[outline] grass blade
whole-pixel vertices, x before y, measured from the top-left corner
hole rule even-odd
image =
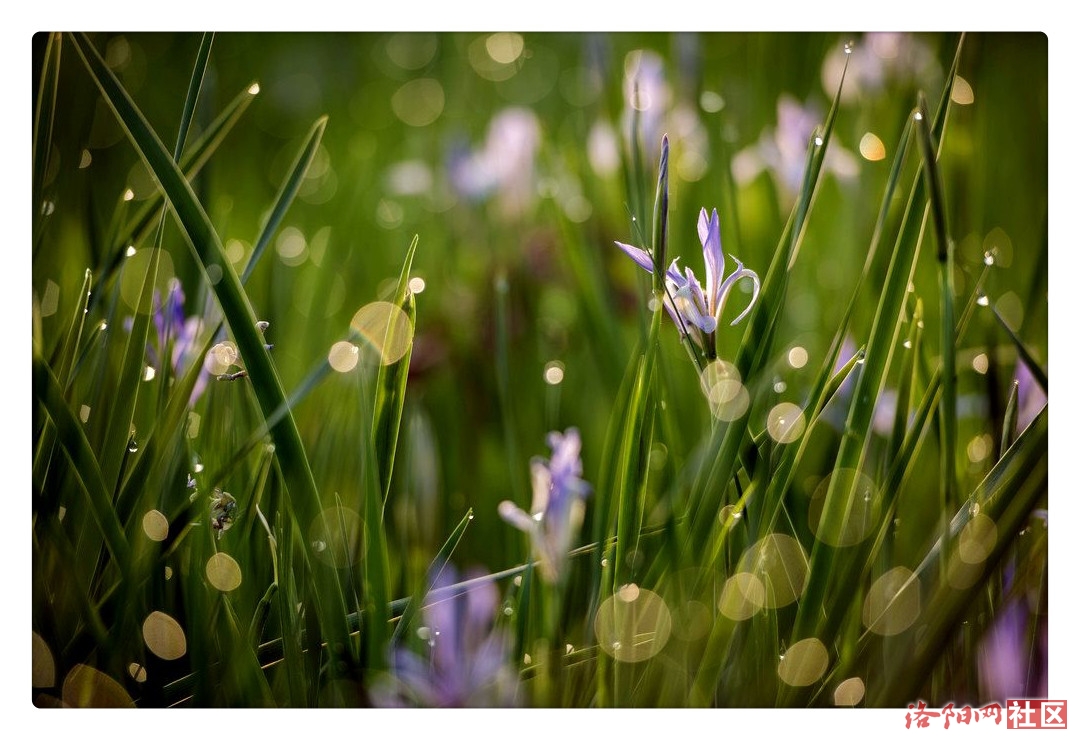
[[[33,360],[33,391],[36,402],[41,404],[57,430],[57,440],[71,462],[73,472],[87,497],[91,513],[103,537],[110,554],[123,572],[127,572],[129,561],[129,548],[121,526],[112,505],[112,499],[93,451],[80,425],[66,403],[60,385],[43,360],[36,355]]]
[[[240,278],[240,282],[246,284],[251,274],[292,203],[318,150],[328,119],[324,116],[317,120],[311,129],[275,199],[274,204],[257,240],[253,248],[252,254]]]
[[[389,493],[400,429],[412,350],[412,342],[410,337],[408,348],[400,360],[389,364],[380,362],[376,388],[372,430],[381,482],[384,514]],[[400,316],[395,312],[388,320],[383,345],[392,346],[399,341],[390,335],[407,330],[411,336],[416,320],[415,298],[409,288],[410,271],[418,241],[418,236],[414,236],[406,256],[394,295],[393,304],[404,311],[404,319],[410,323],[410,329],[400,326]]]
[[[73,41],[89,72],[145,162],[166,194],[204,272],[211,268],[220,273],[220,279],[211,283],[244,361],[264,417],[268,417],[286,404],[286,396],[256,325],[256,315],[209,219],[181,171],[103,60],[84,35],[75,35]],[[295,422],[290,412],[270,429],[287,483],[292,513],[302,525],[314,521],[321,508],[317,487]],[[327,593],[316,587],[318,609],[332,641],[343,645],[348,642],[344,618],[343,597],[341,593]]]

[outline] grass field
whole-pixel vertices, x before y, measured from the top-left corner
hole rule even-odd
[[[1049,43],[1045,34],[621,33],[41,33],[34,37],[32,549],[33,704],[38,707],[835,707],[980,706],[1048,694]]]

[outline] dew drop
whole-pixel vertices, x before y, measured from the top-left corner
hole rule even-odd
[[[988,306],[990,302],[987,295],[983,294],[977,298],[976,303],[981,306]]]
[[[984,252],[984,256],[983,261],[985,265],[990,266],[995,265],[996,258],[995,254],[993,250],[989,250]]]
[[[510,606],[506,606],[503,610],[504,615],[508,617],[512,616],[514,612],[513,608]]]
[[[51,215],[55,209],[55,204],[51,201],[43,201],[41,209],[41,214],[45,216]]]
[[[822,137],[819,136],[814,138],[814,145],[819,147],[823,145],[824,141]]]
[[[315,552],[324,552],[327,546],[325,542],[321,540],[317,540],[313,542],[312,546]]]
[[[919,121],[923,119],[921,112],[916,111],[914,115],[914,120]]]
[[[903,343],[903,347],[907,349],[909,349],[913,346],[911,340],[905,340]]]
[[[849,55],[853,52],[854,46],[854,42],[849,40],[844,45],[844,53]]]
[[[603,567],[607,567],[608,565],[608,560],[607,558],[603,558],[601,562],[601,566]]]
[[[471,521],[474,519],[474,515],[472,514],[471,513],[468,517],[468,520]]]
[[[138,445],[136,440],[133,438],[129,441],[128,448],[128,453],[134,453],[138,451]]]
[[[260,86],[258,83],[254,83],[248,88],[247,92],[251,95],[257,95],[260,91]]]

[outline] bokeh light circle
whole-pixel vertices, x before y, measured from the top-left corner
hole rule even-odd
[[[175,660],[186,654],[186,638],[183,628],[174,618],[160,611],[154,611],[144,619],[142,627],[143,639],[148,649],[160,658],[167,660]]]
[[[390,365],[400,360],[411,347],[413,336],[413,325],[407,314],[399,307],[392,303],[384,301],[376,301],[360,308],[352,318],[351,325],[378,354],[383,365]]]
[[[726,617],[734,621],[742,621],[748,619],[761,610],[765,602],[765,586],[757,576],[752,573],[744,572],[739,572],[730,577],[725,583],[720,595],[718,606],[720,612]]]
[[[808,561],[806,555],[798,541],[789,535],[774,533],[766,536],[745,551],[739,562],[739,571],[753,574],[761,584],[764,590],[762,604],[765,608],[779,608],[794,602],[803,592],[808,572]]]
[[[658,654],[666,644],[671,634],[672,622],[670,611],[662,598],[655,592],[635,586],[625,587],[602,603],[598,609],[593,628],[600,648],[616,660],[629,663],[641,662]]]
[[[238,587],[242,581],[242,573],[239,565],[229,554],[222,552],[217,552],[209,558],[205,567],[205,571],[207,579],[213,587],[220,591],[225,592],[231,591]]]
[[[328,362],[332,369],[340,373],[350,372],[357,365],[359,358],[359,348],[350,342],[346,341],[339,341],[332,345],[328,354]]]
[[[885,636],[891,636],[899,634],[911,627],[919,616],[921,608],[920,599],[920,583],[911,570],[902,566],[898,566],[883,574],[872,584],[865,598],[862,613],[863,624],[871,632]]]
[[[145,513],[142,522],[143,531],[150,540],[157,542],[161,542],[167,539],[169,526],[168,521],[164,514],[156,509],[153,509]]]
[[[56,681],[56,670],[54,658],[50,649],[45,641],[37,632],[33,632],[32,655],[32,688],[46,688],[54,686]]]
[[[130,310],[140,312],[140,301],[144,280],[149,277],[153,279],[154,288],[162,299],[169,295],[170,282],[175,276],[173,262],[169,252],[149,248],[136,250],[132,255],[125,258],[120,278],[120,291],[122,299]],[[156,275],[150,275],[155,252],[160,252]],[[152,301],[148,301],[142,312],[149,313],[154,310]]]
[[[829,663],[828,652],[824,644],[817,638],[811,637],[799,641],[792,645],[785,653],[779,663],[777,671],[780,679],[785,683],[791,686],[798,687],[808,686],[816,682],[824,675]]]
[[[811,530],[818,539],[832,547],[844,547],[859,543],[876,530],[881,512],[881,499],[879,491],[869,477],[853,469],[839,468],[821,480],[811,498],[808,519]],[[835,484],[838,510],[844,513],[829,524],[822,521],[826,499],[830,486]]]
[[[723,421],[732,421],[741,417],[749,408],[749,394],[742,382],[740,373],[735,365],[723,360],[716,360],[705,367],[699,380],[713,416]]]
[[[92,666],[80,663],[75,665],[65,677],[62,689],[62,701],[65,706],[75,708],[134,708],[134,701],[121,684],[111,677]]]
[[[842,707],[852,707],[856,706],[861,702],[865,695],[865,686],[863,680],[858,677],[853,677],[843,681],[836,686],[833,695],[833,702],[835,706]]]
[[[767,419],[767,430],[769,434],[777,443],[784,444],[790,443],[799,439],[805,430],[805,419],[802,409],[796,404],[789,402],[781,402],[770,410]]]
[[[992,552],[997,542],[997,529],[992,519],[983,514],[976,514],[964,527],[959,534],[958,553],[960,560],[968,564],[980,564],[986,560]]]

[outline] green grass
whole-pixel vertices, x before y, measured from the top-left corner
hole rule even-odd
[[[230,707],[502,706],[543,707],[886,707],[1003,702],[987,636],[1020,608],[1018,672],[1047,675],[1039,637],[1048,620],[1048,408],[1032,401],[1048,391],[1046,37],[1038,34],[930,34],[900,38],[910,68],[872,55],[882,39],[858,37],[849,56],[838,34],[505,34],[69,34],[35,36],[32,431],[34,704]],[[749,297],[736,286],[707,348],[694,345],[660,306],[675,291],[628,260],[613,241],[636,244],[704,279],[696,213],[717,206],[728,274],[736,257],[761,277],[761,295],[743,322],[729,326]],[[499,517],[501,501],[527,511],[534,500],[530,468],[551,457],[547,433],[580,430],[584,512],[571,526],[566,565],[554,578],[531,537]],[[645,48],[662,64],[667,108],[655,140],[650,111],[626,107],[623,61]],[[783,145],[794,180],[777,161],[748,176],[747,163],[776,130],[781,95],[809,104],[811,126]],[[508,108],[533,148],[476,154]],[[178,283],[194,333],[161,335],[162,303]],[[486,168],[503,179],[470,193],[460,183]],[[557,531],[559,512],[549,509],[538,531]],[[825,62],[847,71],[822,83]],[[605,165],[604,130],[617,157]],[[208,382],[200,371],[227,355]]]

